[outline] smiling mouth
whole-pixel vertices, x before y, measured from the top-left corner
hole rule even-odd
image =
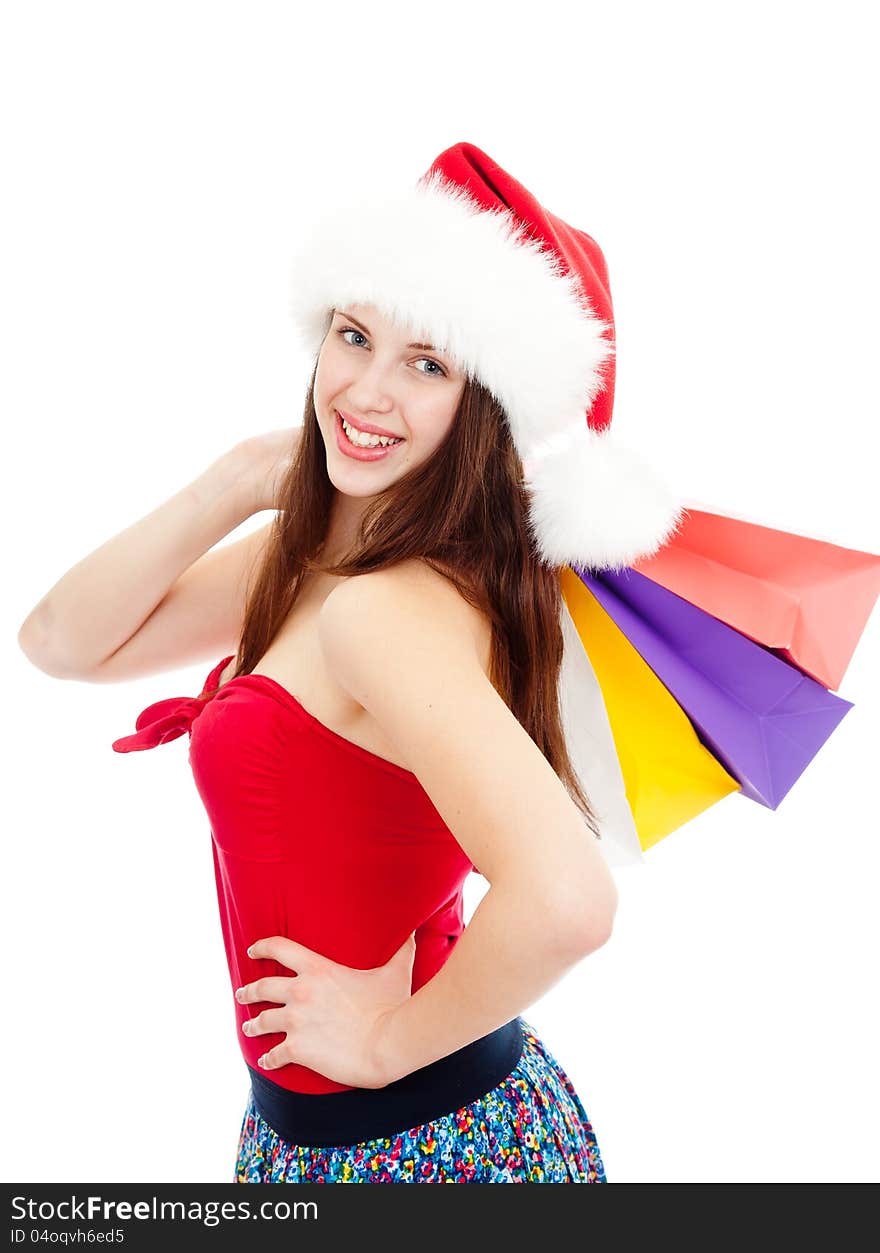
[[[335,413],[338,424],[344,438],[352,447],[370,450],[375,450],[393,447],[406,441],[401,437],[375,437],[366,432],[360,432],[364,437],[364,442],[360,442],[350,437],[346,429],[347,425],[352,431],[359,431],[354,425],[346,422],[337,409]]]

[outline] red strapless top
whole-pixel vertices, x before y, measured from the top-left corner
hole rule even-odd
[[[148,706],[136,719],[136,733],[112,742],[117,753],[147,749],[190,733],[189,762],[211,826],[214,871],[239,1045],[246,1062],[257,1070],[257,1057],[286,1038],[279,1031],[250,1038],[241,1033],[241,1022],[274,1005],[268,1002],[239,1005],[233,989],[264,976],[294,977],[293,972],[274,960],[248,958],[246,948],[259,938],[284,935],[338,962],[362,970],[386,963],[413,931],[417,943],[412,982],[413,993],[435,975],[463,930],[463,883],[473,867],[414,774],[335,733],[308,712],[288,690],[266,675],[240,675],[216,688],[231,655],[212,668],[199,698],[168,698]],[[262,1073],[285,1088],[314,1094],[341,1091],[349,1087],[302,1065],[293,1063]]]

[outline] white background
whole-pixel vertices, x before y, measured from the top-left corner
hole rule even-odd
[[[558,215],[597,238],[609,264],[618,338],[616,428],[649,453],[686,495],[755,520],[877,552],[877,318],[876,57],[867,4],[741,3],[728,14],[708,4],[441,4],[48,3],[3,7],[0,61],[3,127],[2,286],[5,558],[2,939],[3,973],[1,1177],[10,1181],[229,1181],[247,1089],[217,917],[207,820],[187,769],[185,737],[151,752],[121,756],[110,749],[146,705],[164,696],[195,694],[213,663],[114,687],[49,679],[17,649],[17,629],[38,598],[76,561],[169,497],[245,434],[300,422],[309,369],[287,317],[286,263],[315,191],[353,201],[375,164],[411,185],[443,149],[462,139],[480,146]],[[876,612],[839,689],[855,706],[776,813],[734,795],[669,837],[618,879],[622,897],[612,940],[524,1013],[572,1078],[594,1123],[609,1181],[863,1181],[879,1177],[876,1007],[878,824],[875,810],[880,654]],[[467,916],[487,885],[471,877]]]

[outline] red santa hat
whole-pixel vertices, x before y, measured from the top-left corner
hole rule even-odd
[[[374,305],[393,323],[442,348],[463,372],[478,380],[502,405],[530,488],[530,524],[539,558],[552,567],[622,568],[654,553],[677,529],[682,511],[661,479],[635,451],[610,437],[615,372],[614,326],[606,262],[595,240],[546,210],[526,188],[473,144],[459,143],[443,151],[413,188],[378,191],[325,212],[301,244],[291,267],[291,312],[309,351],[318,354],[334,309],[350,302]]]

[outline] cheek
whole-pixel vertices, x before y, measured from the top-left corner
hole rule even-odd
[[[338,392],[338,388],[332,386],[329,381],[325,378],[321,386],[316,375],[313,397],[316,413],[319,425],[326,431],[330,430],[334,421],[333,406],[333,398]]]
[[[442,444],[451,428],[454,416],[450,414],[447,406],[419,415],[413,422],[413,435],[417,446],[429,453],[433,452]]]
[[[316,406],[320,410],[321,405],[325,402],[327,394],[328,382],[328,370],[322,359],[319,359],[314,381],[314,395]]]
[[[344,383],[343,373],[340,363],[335,356],[333,346],[325,343],[320,354],[315,375],[314,389],[316,405],[319,399],[324,407],[342,387]]]

